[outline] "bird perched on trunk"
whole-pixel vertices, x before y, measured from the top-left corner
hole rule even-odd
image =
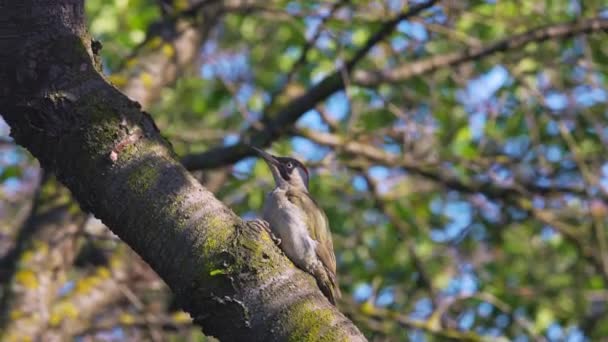
[[[299,161],[293,158],[285,157],[276,157],[260,149],[253,147],[256,152],[263,158],[271,170],[277,187],[268,194],[264,204],[263,217],[270,225],[270,229],[280,240],[279,246],[295,265],[314,276],[319,287],[333,305],[341,295],[336,275],[336,263],[331,234],[327,217],[322,209],[318,206],[309,193],[308,189],[309,173],[305,166]]]

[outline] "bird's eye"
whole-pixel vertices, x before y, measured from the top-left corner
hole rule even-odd
[[[286,165],[288,169],[289,167],[289,169],[293,168],[293,163],[292,162],[288,162]]]

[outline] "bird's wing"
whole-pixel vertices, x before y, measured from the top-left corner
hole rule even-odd
[[[315,208],[318,210],[303,210],[306,216],[310,226],[309,227],[311,238],[318,242],[316,249],[316,253],[319,258],[325,267],[331,273],[331,277],[335,280],[336,272],[336,262],[331,234],[328,220],[323,210],[319,207],[311,196],[305,192],[292,190],[288,190],[286,194],[288,200],[300,208]]]

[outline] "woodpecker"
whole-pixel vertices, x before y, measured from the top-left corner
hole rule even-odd
[[[334,306],[341,295],[336,275],[336,263],[331,234],[327,217],[311,196],[308,190],[309,174],[307,168],[299,161],[293,158],[285,157],[276,157],[258,148],[253,147],[260,157],[264,159],[271,171],[276,185],[275,189],[268,194],[264,204],[263,217],[270,225],[270,230],[280,241],[279,246],[286,255],[296,266],[312,275],[323,293]]]

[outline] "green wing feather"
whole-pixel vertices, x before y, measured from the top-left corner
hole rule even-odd
[[[300,208],[304,208],[303,212],[307,215],[307,222],[309,222],[309,227],[308,227],[311,237],[318,242],[317,249],[317,253],[324,266],[327,267],[335,276],[336,270],[336,262],[333,247],[333,243],[329,226],[328,220],[324,212],[316,203],[307,192],[289,190],[286,195],[287,195],[288,200],[296,205]],[[305,208],[311,208],[311,210],[306,210]]]
[[[311,237],[318,242],[316,249],[316,254],[328,273],[327,275],[331,283],[329,286],[332,292],[328,296],[333,303],[335,303],[335,298],[340,298],[340,293],[336,275],[336,262],[331,233],[327,217],[323,210],[319,207],[312,197],[306,192],[290,190],[286,194],[288,200],[303,210],[307,217],[308,227]],[[312,208],[307,211],[306,208]]]

